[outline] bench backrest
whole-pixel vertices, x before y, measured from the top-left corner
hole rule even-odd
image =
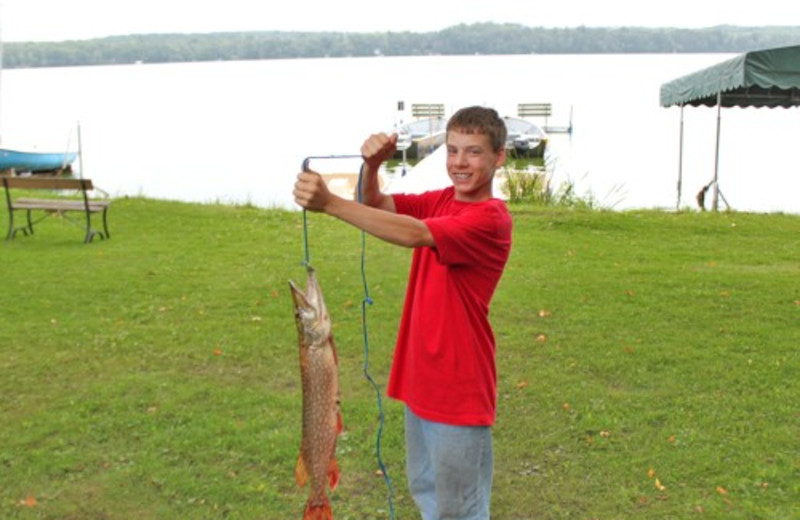
[[[412,116],[417,118],[436,117],[443,117],[445,112],[444,104],[436,104],[422,103],[420,104],[412,104]]]
[[[547,117],[551,115],[552,107],[550,103],[523,103],[518,105],[518,115],[521,117]]]
[[[25,189],[74,190],[78,190],[89,191],[93,190],[92,180],[86,179],[80,179],[57,177],[37,177],[2,177],[2,183],[6,189],[14,188]]]

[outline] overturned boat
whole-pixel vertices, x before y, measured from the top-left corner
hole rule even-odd
[[[547,135],[541,127],[527,120],[520,118],[506,116],[503,119],[506,125],[507,133],[506,147],[507,151],[514,154],[518,157],[543,157],[547,139]]]
[[[72,164],[77,158],[77,152],[55,153],[29,152],[6,149],[0,149],[0,171],[13,171],[19,173],[27,172],[36,173],[66,172],[70,170]]]

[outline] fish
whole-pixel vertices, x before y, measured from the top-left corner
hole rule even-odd
[[[343,430],[338,373],[338,359],[332,331],[332,323],[315,270],[307,265],[307,280],[305,291],[289,280],[294,306],[295,321],[297,328],[302,387],[302,437],[300,451],[295,469],[295,480],[301,488],[310,482],[309,495],[305,509],[303,520],[334,520],[327,489],[334,491],[339,482],[340,470],[335,456],[337,439]]]

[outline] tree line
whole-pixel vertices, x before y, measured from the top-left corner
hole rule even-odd
[[[738,53],[767,48],[800,44],[800,26],[770,27],[719,26],[699,29],[620,27],[541,28],[512,24],[481,23],[453,26],[440,31],[423,33],[406,32],[358,33],[330,32],[285,32],[277,31],[192,34],[143,34],[58,42],[9,42],[4,45],[3,66],[7,68],[19,68],[151,63],[338,57],[446,55],[475,55],[633,53]]]

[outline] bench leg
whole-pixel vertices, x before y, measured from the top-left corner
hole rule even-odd
[[[107,211],[108,207],[104,208],[102,213],[103,225],[105,236],[105,238],[110,238],[110,234],[108,230],[107,221]]]
[[[14,216],[14,212],[10,207],[8,211],[9,217],[9,226],[6,237],[6,240],[10,240],[13,236],[14,223],[13,214]]]
[[[103,224],[103,232],[93,230],[91,222],[91,213],[87,211],[86,237],[85,235],[84,243],[88,243],[92,242],[95,236],[99,236],[103,240],[110,237],[108,231],[106,213],[108,208],[104,208],[102,212]]]
[[[30,235],[33,235],[34,231],[33,224],[31,217],[31,210],[27,210],[26,215],[27,213],[27,226],[28,230],[30,233]],[[26,236],[29,235],[27,234],[29,233],[25,232]]]
[[[25,236],[31,235],[34,233],[33,224],[31,217],[31,210],[26,210],[26,217],[27,223],[23,226],[15,227],[14,224],[14,217],[13,219],[14,211],[9,209],[9,228],[7,233],[6,240],[10,240],[16,237],[17,231],[22,231]]]
[[[102,241],[106,238],[103,232],[96,231],[92,230],[88,230],[84,240],[84,243],[90,243],[94,240],[92,239],[96,236],[99,236]]]
[[[88,243],[92,242],[95,236],[100,236],[101,240],[106,238],[102,232],[92,230],[90,226],[87,226],[86,237],[85,235],[84,243]]]

